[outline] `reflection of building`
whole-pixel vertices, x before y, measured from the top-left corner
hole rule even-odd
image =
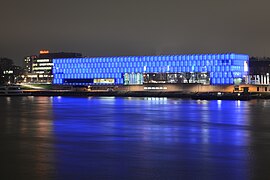
[[[250,70],[249,71],[249,83],[252,84],[270,84],[269,76],[270,74],[270,58],[259,58],[251,57],[249,63]]]
[[[26,82],[39,83],[51,83],[53,78],[52,70],[53,64],[53,59],[62,58],[76,58],[81,57],[83,56],[79,53],[67,53],[63,52],[57,53],[50,53],[46,50],[42,50],[38,56],[31,56],[26,58],[25,61],[25,69],[26,67],[28,73],[26,75],[25,80]]]
[[[54,66],[53,70],[54,78],[54,84],[79,85],[111,84],[134,84],[157,83],[181,83],[224,84],[234,84],[235,80],[241,80],[245,78],[248,70],[247,65],[249,58],[247,55],[229,53],[231,54],[205,54],[183,55],[161,56],[141,56],[119,57],[106,57],[84,58],[70,58],[54,59],[53,62]]]

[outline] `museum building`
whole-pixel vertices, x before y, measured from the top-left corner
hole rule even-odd
[[[151,83],[173,83],[177,84],[192,83],[208,84],[213,85],[228,85],[244,83],[248,74],[248,66],[249,56],[244,54],[226,53],[228,54],[201,54],[179,55],[146,56],[126,56],[104,57],[65,58],[53,59],[53,83],[63,85],[83,85],[87,86],[100,85],[137,85]]]

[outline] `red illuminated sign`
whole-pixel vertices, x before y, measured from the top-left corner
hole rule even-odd
[[[40,50],[40,54],[48,54],[50,52],[47,50]]]

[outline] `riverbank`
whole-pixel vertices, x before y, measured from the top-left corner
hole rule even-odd
[[[159,97],[178,98],[182,98],[200,100],[198,99],[205,100],[239,100],[262,99],[270,99],[270,93],[236,93],[238,92],[232,93],[228,93],[214,92],[204,93],[178,92],[180,91],[174,92],[158,92],[134,91],[136,92],[128,91],[110,91],[112,92],[104,91],[99,92],[79,91],[53,91],[47,90],[49,91],[23,91],[19,93],[3,94],[0,95],[1,96],[78,96],[82,97],[95,96],[99,97],[102,96],[128,97]]]

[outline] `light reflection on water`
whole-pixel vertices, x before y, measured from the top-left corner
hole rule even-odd
[[[92,177],[108,178],[112,175],[122,178],[128,178],[131,172],[135,178],[155,178],[155,175],[160,178],[188,178],[194,176],[198,178],[207,174],[207,177],[248,177],[249,173],[248,163],[245,162],[249,153],[246,147],[249,143],[250,135],[248,130],[249,124],[248,114],[239,112],[239,106],[243,109],[247,108],[244,103],[242,105],[233,101],[192,101],[175,99],[159,98],[113,98],[71,99],[66,98],[59,100],[54,98],[53,107],[55,118],[54,125],[57,141],[62,145],[57,148],[62,152],[68,150],[71,154],[67,154],[65,159],[60,160],[59,166],[62,172],[70,172],[75,165],[80,167],[77,174],[84,168],[92,167],[97,170],[91,173]],[[93,160],[82,166],[80,161],[84,156],[88,157]],[[75,158],[70,161],[64,161],[74,154],[79,155],[79,158]],[[125,166],[125,171],[116,172],[115,167],[122,168]],[[63,103],[67,105],[69,101],[72,101],[72,106],[63,108]],[[185,172],[193,169],[198,173],[196,174]],[[76,115],[72,110],[76,110]],[[111,168],[105,165],[113,166]],[[82,152],[81,146],[84,147]],[[102,171],[105,167],[106,171]],[[73,176],[72,172],[69,176]],[[77,114],[80,114],[79,119]],[[72,149],[75,150],[73,154]],[[229,175],[227,171],[231,172]]]
[[[97,98],[93,97],[85,98],[57,97],[1,97],[0,101],[2,118],[0,122],[1,132],[1,153],[9,165],[5,167],[5,175],[12,178],[46,178],[69,179],[125,179],[129,178],[136,179],[217,179],[250,179],[265,176],[270,176],[268,170],[263,168],[270,165],[269,145],[270,133],[270,123],[265,117],[269,116],[270,102],[266,100],[240,101],[199,101],[164,98],[121,98],[109,97]],[[19,172],[14,174],[13,171]]]

